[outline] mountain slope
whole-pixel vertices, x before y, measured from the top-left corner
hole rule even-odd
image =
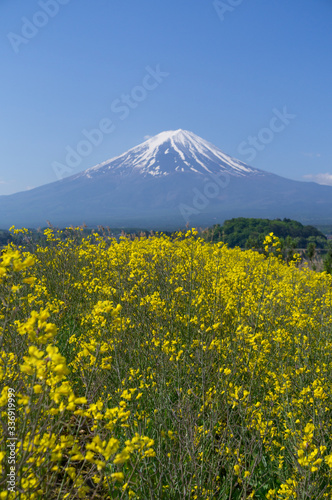
[[[204,226],[237,216],[272,218],[292,218],[309,223],[332,223],[332,187],[286,179],[251,167],[225,154],[218,148],[190,132],[179,130],[164,132],[153,137],[123,154],[65,179],[27,191],[8,196],[0,196],[0,227],[6,228],[12,225],[30,227],[45,226],[48,219],[54,225],[65,226],[78,224],[141,227],[160,229],[177,229],[187,224]]]

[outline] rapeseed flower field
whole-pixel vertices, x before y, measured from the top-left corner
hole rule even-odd
[[[30,245],[28,231],[11,229],[27,234],[25,247],[11,244],[0,255],[0,410],[1,414],[0,499],[231,499],[332,499],[332,276],[298,268],[296,258],[287,266],[278,256],[279,241],[271,234],[265,239],[265,255],[250,250],[228,249],[226,245],[205,243],[193,229],[170,238],[161,234],[132,239],[123,235],[120,240],[96,234],[82,239],[79,228],[60,231],[50,228],[45,231],[47,241]],[[11,469],[9,457],[15,457],[15,469]],[[10,473],[15,476],[14,487],[10,487]]]

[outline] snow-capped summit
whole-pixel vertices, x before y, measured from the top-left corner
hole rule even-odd
[[[133,174],[138,174],[157,177],[164,176],[177,172],[191,172],[205,176],[210,173],[216,174],[221,171],[236,176],[245,176],[259,173],[259,170],[249,167],[244,163],[223,153],[220,149],[191,132],[179,129],[179,130],[162,132],[119,156],[106,161],[87,170],[77,176],[84,175],[90,178],[112,172],[121,176],[127,176]]]

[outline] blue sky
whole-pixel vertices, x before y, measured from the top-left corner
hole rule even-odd
[[[332,63],[332,0],[220,0],[218,4],[212,0],[121,0],[2,0],[0,4],[0,56],[1,60],[0,103],[0,139],[1,145],[0,194],[8,194],[56,181],[60,172],[54,165],[66,166],[61,175],[73,174],[120,154],[160,131],[182,128],[193,132],[218,146],[225,152],[255,167],[297,180],[315,180],[332,184]],[[105,130],[93,136],[95,143],[69,167],[66,157],[93,130]]]

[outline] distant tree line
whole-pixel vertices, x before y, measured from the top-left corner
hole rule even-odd
[[[332,241],[328,239],[320,230],[313,226],[309,225],[304,225],[297,221],[285,218],[283,220],[279,219],[269,220],[271,219],[246,218],[240,217],[227,220],[222,225],[217,224],[202,231],[202,235],[205,240],[213,242],[224,241],[231,249],[237,246],[246,249],[253,249],[263,252],[263,243],[266,236],[272,232],[276,236],[280,239],[282,255],[286,262],[292,260],[296,249],[306,250],[304,254],[315,269],[314,260],[320,250],[324,253],[323,264],[324,268],[327,272],[332,273]]]
[[[325,235],[315,227],[310,225],[304,226],[300,222],[289,219],[277,219],[273,220],[254,218],[245,218],[241,217],[226,220],[222,226],[217,224],[206,230],[205,238],[214,241],[222,241],[228,244],[232,248],[236,246],[243,248],[261,247],[266,235],[272,232],[279,238],[285,239],[289,237],[296,240],[296,248],[305,248],[309,242],[315,243],[317,248],[326,248],[327,239]]]

